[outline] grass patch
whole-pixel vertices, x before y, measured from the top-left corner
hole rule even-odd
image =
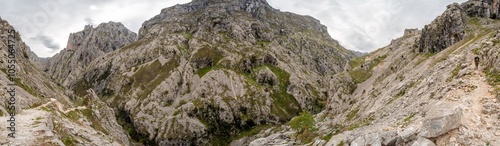
[[[215,66],[218,62],[224,58],[222,52],[218,51],[207,46],[205,46],[200,49],[194,54],[192,55],[192,59],[190,60],[196,60],[205,58],[208,59],[212,60],[212,63],[214,63],[210,66]]]
[[[193,34],[189,33],[186,32],[184,35],[185,38],[188,39],[192,39],[193,38]]]
[[[410,114],[409,116],[404,119],[403,120],[403,125],[406,126],[408,125],[410,121],[415,115],[414,113]]]
[[[337,146],[344,146],[345,144],[346,143],[342,140]]]
[[[355,69],[357,70],[350,71],[349,74],[355,83],[358,84],[363,82],[370,78],[373,74],[373,72],[371,71],[367,71],[360,69]]]
[[[76,84],[74,89],[73,90],[75,94],[76,95],[82,97],[86,95],[87,94],[86,91],[87,90],[90,88],[91,88],[91,84],[86,80],[84,79],[80,79]]]
[[[246,131],[242,131],[238,136],[236,136],[235,140],[237,140],[242,138],[251,136],[255,135],[259,133],[263,130],[264,130],[268,129],[272,127],[272,125],[261,125],[254,127],[251,129]]]
[[[150,141],[147,136],[142,134],[137,131],[136,130],[131,118],[130,117],[128,112],[122,109],[119,109],[118,112],[117,119],[117,123],[122,126],[122,127],[130,137],[132,142],[140,142],[145,145],[157,145],[154,141]]]
[[[384,56],[379,56],[371,61],[370,65],[367,70],[362,69],[362,67],[361,67],[364,63],[365,62],[364,57],[357,58],[350,62],[350,64],[353,69],[354,70],[349,71],[349,74],[355,83],[358,84],[363,82],[370,78],[373,74],[373,68],[382,62],[387,56],[388,55],[382,55]]]
[[[78,145],[78,141],[75,140],[69,133],[66,128],[62,126],[63,125],[59,123],[55,123],[54,126],[54,130],[58,135],[63,136],[60,139],[63,143],[66,146],[74,146]]]
[[[331,134],[329,134],[321,138],[322,140],[329,141],[333,136],[332,132]]]
[[[97,119],[93,114],[93,113],[92,109],[85,109],[81,110],[82,113],[87,119],[88,120],[92,123],[91,126],[92,127],[97,130],[102,132],[107,135],[109,135],[109,132],[102,126],[100,120],[102,119]]]
[[[207,67],[197,70],[196,73],[200,78],[202,77],[213,69],[214,68],[210,66],[208,67]]]
[[[21,79],[17,78],[16,79],[15,77],[14,82],[18,87],[20,87],[27,92],[32,95],[36,97],[40,97],[40,96],[37,91],[36,91],[32,88],[22,82]]]
[[[200,64],[200,67],[202,67],[195,72],[197,73],[200,78],[204,76],[204,75],[212,70],[219,62],[221,60],[224,58],[222,52],[218,51],[207,46],[205,46],[197,51],[196,53],[192,55],[191,60],[193,62],[196,64]]]
[[[473,53],[476,55],[480,55],[481,48],[475,48],[474,50],[473,48]]]
[[[75,139],[72,139],[74,138],[68,135],[64,135],[62,138],[62,141],[64,145],[69,146],[75,146],[77,142]]]
[[[459,65],[458,64],[452,72],[452,76],[450,76],[446,81],[446,82],[450,82],[454,79],[453,78],[457,77],[459,72],[462,68],[460,64]]]
[[[143,67],[136,72],[132,77],[133,79],[133,87],[142,89],[142,93],[139,94],[138,97],[141,98],[148,96],[158,85],[168,77],[169,77],[171,73],[175,68],[179,66],[180,58],[177,56],[172,58],[167,62],[163,66],[159,60],[157,60],[147,66]]]
[[[74,122],[77,122],[80,118],[80,117],[77,111],[72,111],[68,113],[67,114],[66,116]]]
[[[272,98],[274,102],[271,109],[271,112],[281,118],[279,120],[284,122],[289,120],[297,115],[302,111],[299,104],[293,95],[287,93],[287,87],[288,87],[290,83],[289,82],[290,74],[287,72],[277,67],[269,65],[263,65],[269,68],[278,78],[279,82],[278,89],[272,92],[271,94],[271,98]]]
[[[500,93],[500,71],[499,71],[492,69],[485,69],[484,72],[486,73],[486,77],[489,84],[495,88],[495,90],[494,91],[497,96],[498,97]]]
[[[419,54],[420,58],[416,61],[415,66],[417,66],[421,64],[423,62],[432,57],[436,55],[438,53],[433,52],[435,53],[427,53]]]
[[[349,64],[351,67],[352,68],[360,67],[363,63],[364,65],[365,59],[365,57],[359,57],[357,58],[356,58],[349,62]]]
[[[360,120],[353,124],[347,127],[346,127],[342,130],[340,131],[352,130],[357,129],[357,128],[371,124],[371,122],[375,120],[374,117],[374,115],[372,114],[367,117],[361,120]]]
[[[180,100],[179,103],[176,108],[180,107],[186,104],[187,102],[184,100]]]
[[[355,118],[357,114],[359,111],[359,107],[355,108],[354,110],[350,111],[346,117],[346,121],[350,121]]]
[[[397,94],[390,100],[389,101],[387,104],[389,104],[403,96],[412,88],[416,85],[416,82],[414,81],[410,82],[407,86],[403,86],[403,87],[399,92],[398,94]]]
[[[315,133],[317,130],[317,128],[315,126],[315,120],[313,116],[308,112],[301,112],[300,115],[292,119],[289,123],[290,127],[295,131],[296,131],[297,137],[297,139],[301,141],[303,143],[308,143],[312,141],[317,134]]]
[[[262,41],[260,40],[256,42],[256,45],[260,47],[265,47],[269,45],[271,43],[268,41]]]

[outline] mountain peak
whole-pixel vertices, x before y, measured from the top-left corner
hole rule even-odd
[[[98,57],[118,49],[133,42],[137,39],[137,35],[125,27],[121,22],[109,22],[100,24],[95,28],[91,25],[86,25],[83,30],[75,33],[71,33],[68,39],[67,47],[59,53],[50,58],[46,66],[46,70],[51,77],[62,83],[65,81],[68,76],[75,76],[79,70],[85,67]],[[65,64],[74,70],[70,72],[63,71]],[[61,63],[66,61],[68,64]]]

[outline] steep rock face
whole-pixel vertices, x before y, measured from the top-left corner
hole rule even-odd
[[[113,111],[102,102],[98,101],[94,103],[95,107],[89,109],[83,106],[73,107],[79,103],[73,103],[66,95],[64,89],[54,83],[38,68],[37,63],[42,64],[43,60],[37,57],[21,39],[20,35],[15,30],[7,21],[0,19],[0,55],[5,57],[0,58],[0,98],[0,120],[5,122],[15,117],[16,138],[6,137],[11,131],[5,126],[0,127],[0,135],[6,135],[0,138],[0,143],[9,143],[15,145],[77,145],[81,144],[100,145],[130,145],[128,138],[122,128],[116,122]],[[12,101],[10,97],[12,92],[7,92],[15,88],[15,116],[11,118],[8,101]],[[8,77],[15,71],[14,81],[12,82]],[[17,86],[9,85],[13,83]],[[101,124],[101,119],[105,119]]]
[[[418,48],[415,52],[419,52],[434,53],[439,52],[444,49],[464,39],[466,35],[465,30],[467,26],[466,19],[466,15],[460,5],[455,3],[448,6],[446,11],[442,15],[437,17],[431,24],[425,26],[422,32],[421,38],[419,40]]]
[[[498,17],[500,10],[500,1],[498,0],[470,0],[460,5],[464,8],[464,9],[467,14],[468,15],[474,17],[482,17],[496,19],[500,18],[500,17]]]
[[[21,39],[21,37],[7,21],[0,19],[0,40],[1,56],[5,56],[0,58],[0,68],[2,71],[0,78],[1,78],[1,87],[6,90],[0,90],[0,94],[3,100],[8,102],[8,97],[7,89],[10,88],[7,84],[14,83],[16,84],[17,93],[16,94],[18,110],[40,104],[49,97],[57,98],[63,101],[68,100],[62,91],[58,90],[60,87],[50,81],[46,77],[34,64],[30,57],[33,57],[29,48]],[[7,75],[14,71],[14,82],[10,81],[9,76]],[[2,102],[2,107],[7,107],[6,102]],[[13,53],[9,52],[10,45],[13,49]],[[0,109],[6,114],[6,110]]]
[[[497,139],[500,137],[498,126],[498,113],[492,112],[498,110],[491,105],[499,105],[499,74],[496,70],[498,61],[499,23],[488,18],[466,17],[467,21],[466,28],[468,35],[461,40],[437,52],[423,53],[416,53],[412,50],[418,49],[419,39],[423,38],[425,31],[412,35],[407,35],[395,40],[391,44],[364,57],[353,60],[350,64],[352,68],[347,70],[348,73],[338,74],[331,82],[344,85],[332,86],[331,91],[333,97],[329,99],[325,115],[320,114],[316,116],[319,131],[324,134],[335,133],[346,137],[344,143],[357,144],[363,139],[383,139],[375,144],[390,145],[409,145],[413,143],[422,144],[422,137],[433,138],[436,145],[482,145],[486,144],[495,145],[500,143]],[[480,57],[482,63],[476,71],[473,60],[476,56]],[[345,91],[340,87],[350,87],[355,82],[354,89]],[[446,32],[449,28],[435,29],[436,32]],[[436,19],[441,19],[449,14],[449,10]],[[434,37],[432,41],[442,40],[442,37]],[[479,120],[484,121],[480,124],[474,124]],[[483,137],[475,137],[476,133]],[[435,103],[446,103],[447,106],[440,104]],[[356,72],[363,69],[362,73]],[[332,138],[332,142],[338,141]]]
[[[73,81],[80,76],[83,69],[90,64],[90,62],[105,54],[118,49],[123,46],[135,41],[137,37],[137,35],[123,26],[123,24],[114,22],[109,22],[98,25],[95,29],[89,25],[85,26],[84,30],[79,32],[70,34],[68,41],[67,47],[59,53],[50,58],[45,65],[45,72],[47,72],[52,79],[64,86]]]
[[[248,130],[258,125],[284,123],[302,111],[318,112],[322,110],[328,93],[329,82],[324,79],[344,70],[346,62],[354,56],[352,52],[344,49],[334,40],[329,37],[326,27],[317,20],[310,17],[281,12],[272,8],[263,0],[198,0],[190,3],[163,9],[160,14],[145,22],[141,28],[138,41],[98,58],[89,65],[78,81],[70,83],[69,87],[77,93],[92,87],[98,95],[109,97],[107,102],[121,110],[125,118],[130,120],[135,130],[149,140],[161,145],[187,144],[214,145],[227,143],[242,131]]]

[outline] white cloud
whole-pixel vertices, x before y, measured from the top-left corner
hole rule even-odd
[[[301,0],[289,0],[285,3],[280,0],[267,0],[271,5],[284,11],[288,11],[304,15],[310,15],[320,20],[323,24],[327,26],[330,34],[333,38],[337,40],[345,47],[349,49],[358,51],[369,52],[389,44],[391,40],[402,36],[404,28],[420,28],[429,23],[437,16],[443,12],[448,4],[455,2],[463,2],[466,0],[446,0],[442,1],[428,0],[408,0],[404,1],[398,0],[317,0],[313,2],[305,2]]]
[[[93,5],[92,5],[88,8],[91,10],[97,10],[98,9],[97,6]]]
[[[84,25],[91,24],[95,25],[103,22],[114,21],[121,22],[132,31],[137,32],[143,22],[160,13],[161,9],[180,3],[186,3],[191,0],[152,0],[148,1],[124,0],[49,0],[42,1],[30,0],[17,1],[7,0],[0,0],[0,13],[3,19],[8,20],[21,34],[23,38],[35,53],[43,57],[52,56],[65,46],[70,33],[83,30]],[[315,17],[328,27],[329,33],[345,47],[349,49],[367,52],[389,44],[390,40],[401,36],[405,28],[421,28],[443,12],[449,3],[466,1],[464,0],[444,0],[440,1],[432,0],[408,0],[404,1],[398,0],[315,0],[314,2],[301,0],[267,0],[273,7],[286,11]]]

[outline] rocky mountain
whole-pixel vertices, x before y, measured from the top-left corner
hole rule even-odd
[[[81,71],[87,67],[92,61],[101,56],[112,51],[114,51],[137,40],[137,35],[133,32],[127,29],[123,24],[114,22],[110,22],[106,23],[103,23],[94,28],[90,25],[85,26],[84,30],[79,32],[70,34],[66,48],[59,53],[50,58],[44,63],[45,65],[44,71],[55,81],[63,86],[67,86],[68,82],[72,82],[82,75]]]
[[[314,18],[280,11],[273,8],[264,0],[239,1],[228,1],[196,0],[189,3],[163,9],[160,14],[145,22],[139,32],[139,40],[95,59],[86,68],[78,80],[68,81],[66,85],[77,94],[91,88],[109,104],[120,112],[120,116],[130,130],[136,140],[149,144],[168,145],[194,144],[199,145],[211,145],[227,144],[243,132],[258,126],[283,124],[304,110],[315,114],[323,109],[328,96],[327,91],[329,83],[324,80],[345,69],[345,64],[354,56],[352,52],[343,48],[328,35],[326,27]]]
[[[404,36],[391,42],[391,44],[368,55],[351,61],[348,71],[336,74],[331,80],[329,93],[330,97],[325,111],[312,118],[316,130],[311,130],[318,136],[312,136],[306,143],[313,145],[324,145],[331,146],[348,144],[353,145],[410,145],[414,146],[425,145],[499,145],[500,131],[499,109],[500,101],[500,93],[498,65],[498,44],[500,23],[496,20],[469,14],[475,7],[468,7],[471,1],[460,5],[455,3],[448,6],[447,10],[421,31],[410,29],[406,30]],[[284,126],[280,132],[260,132],[249,145],[290,144],[297,143],[305,134],[293,128],[290,122],[290,127]],[[481,63],[477,70],[473,61],[476,56],[480,57]]]
[[[396,145],[400,146],[435,145],[500,145],[500,65],[499,61],[500,23],[496,18],[498,1],[472,1],[450,4],[444,13],[422,29],[407,29],[402,37],[395,39],[387,46],[368,54],[346,50],[330,37],[325,26],[312,17],[283,12],[273,8],[264,0],[193,0],[192,2],[163,9],[158,15],[144,22],[137,35],[126,28],[121,23],[109,22],[94,26],[85,26],[84,30],[70,35],[67,47],[55,56],[44,60],[36,56],[7,22],[0,19],[0,47],[3,54],[0,77],[2,89],[9,89],[9,48],[13,42],[19,51],[14,52],[18,80],[14,80],[18,87],[16,111],[18,138],[14,139],[0,137],[0,143],[14,142],[19,145],[249,145],[311,145],[316,146],[357,145]],[[7,121],[10,117],[8,108],[9,92],[0,89],[2,99],[0,120]],[[473,59],[480,57],[480,66],[476,69]],[[0,134],[7,135],[9,131],[2,125]]]
[[[69,98],[71,92],[66,92],[65,88],[58,85],[51,80],[41,69],[44,60],[35,55],[22,40],[20,34],[6,21],[0,19],[0,45],[2,57],[0,60],[2,72],[0,74],[0,95],[2,101],[0,105],[0,120],[4,121],[0,129],[0,133],[5,136],[0,137],[0,143],[4,144],[19,145],[78,145],[82,144],[99,145],[130,145],[129,139],[126,133],[116,121],[114,111],[101,101],[95,98],[86,98],[76,101]],[[86,99],[87,106],[78,106]],[[13,133],[13,137],[6,136]],[[93,94],[87,94],[92,97]]]

